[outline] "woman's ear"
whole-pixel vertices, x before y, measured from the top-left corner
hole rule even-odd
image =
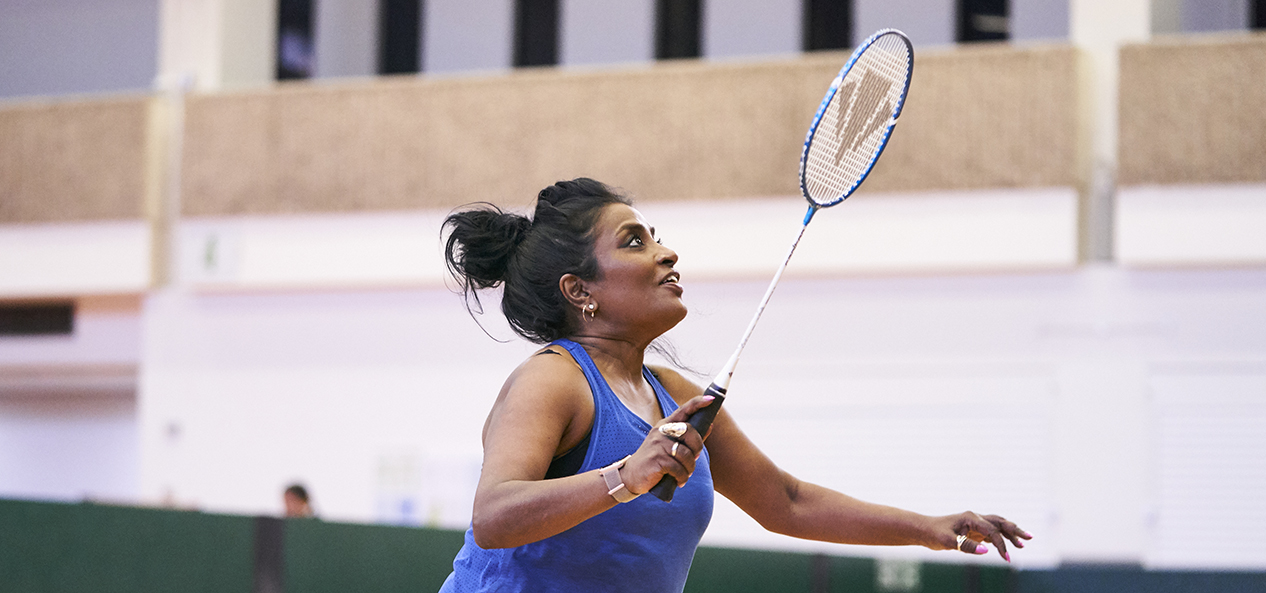
[[[582,308],[589,300],[590,295],[586,288],[583,280],[576,275],[568,273],[563,275],[559,281],[559,288],[565,299],[572,305],[578,308]]]

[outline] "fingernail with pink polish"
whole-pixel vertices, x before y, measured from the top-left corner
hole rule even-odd
[[[715,396],[707,395],[709,396],[704,396],[704,401],[713,401],[715,398]]]
[[[1011,560],[1009,556],[1009,553],[1004,552],[1003,555],[1004,559],[1009,563],[1011,562]]]
[[[975,549],[975,553],[980,555],[987,554],[988,550],[987,546],[981,544]]]

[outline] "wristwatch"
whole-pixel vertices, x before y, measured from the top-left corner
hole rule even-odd
[[[600,472],[608,488],[608,494],[612,496],[618,503],[627,503],[637,498],[640,494],[633,494],[627,489],[620,476],[619,471],[631,456],[631,454],[602,469]]]

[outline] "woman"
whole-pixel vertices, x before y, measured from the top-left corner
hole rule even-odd
[[[599,182],[583,178],[556,184],[540,192],[532,219],[485,206],[452,214],[446,221],[448,266],[468,299],[478,304],[477,290],[502,286],[502,311],[518,335],[545,345],[513,372],[503,386],[483,429],[484,463],[475,498],[472,524],[442,592],[504,591],[682,591],[696,547],[711,517],[713,491],[723,494],[769,530],[796,537],[849,544],[914,545],[984,554],[989,541],[1007,560],[1006,539],[1018,547],[1030,536],[1005,519],[968,512],[936,518],[865,502],[797,479],[782,471],[748,439],[723,409],[706,438],[682,422],[710,401],[701,388],[672,369],[644,366],[644,354],[653,341],[686,317],[674,252],[656,241],[653,229],[625,198]],[[680,487],[671,504],[644,494],[665,476],[671,476]]]

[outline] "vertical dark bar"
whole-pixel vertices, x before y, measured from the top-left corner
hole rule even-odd
[[[420,57],[422,0],[379,0],[379,15],[378,74],[391,74],[416,73],[420,71]]]
[[[312,29],[313,0],[279,0],[276,74],[277,80],[307,79],[311,77],[314,67],[314,49]]]
[[[846,49],[853,46],[852,5],[851,0],[805,0],[803,6],[803,50],[808,51]]]
[[[829,556],[819,553],[811,556],[810,561],[810,593],[831,593],[831,560]]]
[[[696,58],[701,55],[700,46],[702,9],[700,0],[656,0],[656,59]]]
[[[1009,39],[1008,0],[959,0],[957,7],[957,41],[962,42],[989,41],[1005,40]]]
[[[1266,29],[1266,0],[1251,0],[1250,15],[1250,21],[1249,25],[1250,29]]]
[[[557,64],[558,42],[559,0],[515,0],[515,32],[514,67],[530,66],[547,66]]]
[[[254,560],[252,593],[284,593],[284,548],[285,520],[275,517],[257,516],[254,525]]]
[[[981,593],[981,571],[979,566],[970,564],[966,564],[963,569],[963,593]]]

